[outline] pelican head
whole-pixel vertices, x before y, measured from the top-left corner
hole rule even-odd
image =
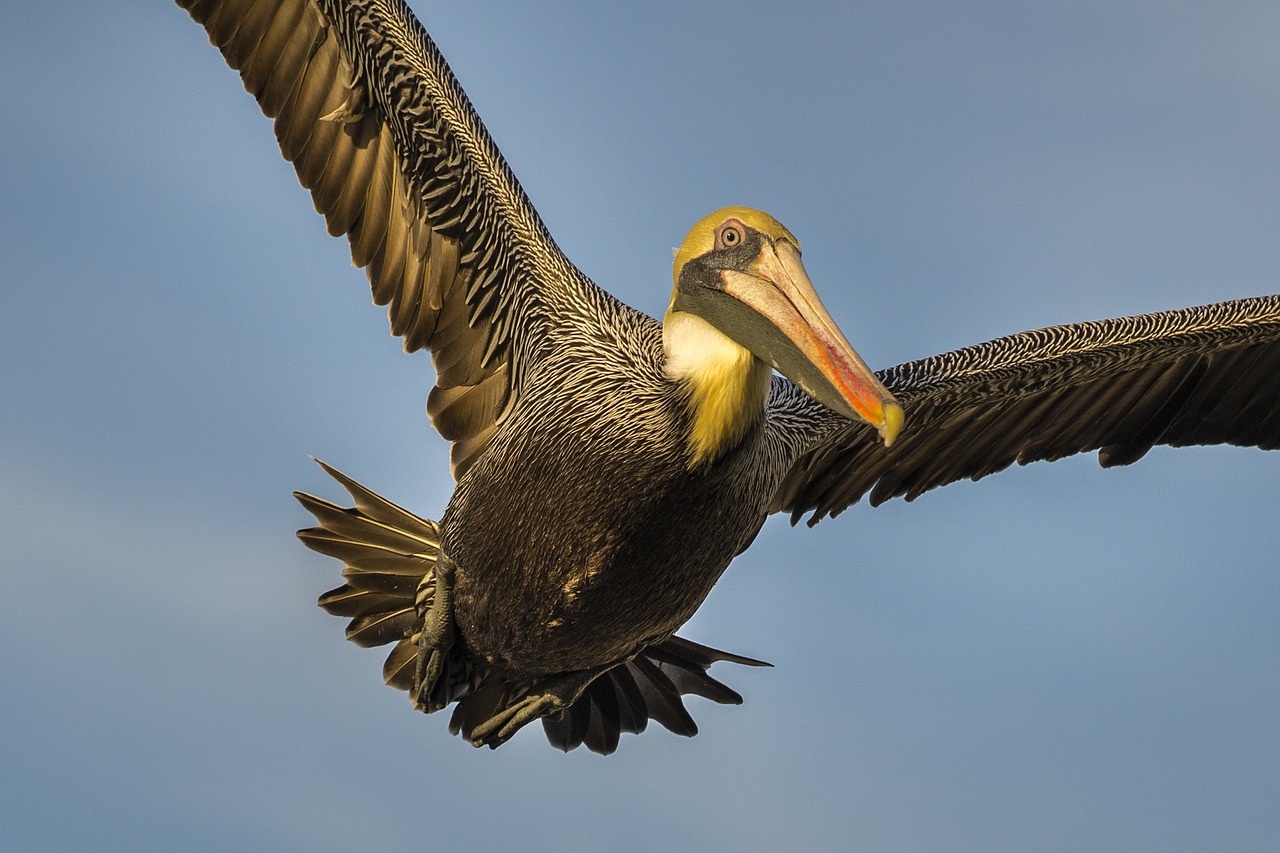
[[[757,360],[767,381],[768,368],[776,369],[821,403],[851,419],[863,420],[878,431],[886,445],[891,444],[903,424],[903,410],[841,333],[820,300],[802,264],[799,241],[771,215],[750,208],[732,207],[716,211],[695,224],[675,256],[674,268],[675,287],[663,327],[669,374],[694,379],[714,360],[723,368],[737,350],[740,360]],[[689,354],[694,351],[718,353],[711,358]],[[742,375],[751,375],[751,367],[745,367]],[[762,409],[764,396],[755,404]]]

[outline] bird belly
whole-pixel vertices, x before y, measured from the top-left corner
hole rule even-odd
[[[457,566],[454,599],[455,621],[469,649],[513,672],[538,675],[592,668],[626,659],[645,646],[665,639],[692,615],[733,558],[751,539],[764,521],[766,497],[714,473],[691,474],[677,454],[638,453],[624,441],[612,446],[567,454],[552,452],[521,454],[519,470],[488,477],[481,466],[462,483],[442,522],[444,547]]]

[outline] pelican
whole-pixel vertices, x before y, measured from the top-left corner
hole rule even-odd
[[[425,713],[455,705],[449,728],[476,746],[499,746],[536,719],[554,746],[612,753],[622,732],[641,732],[652,719],[680,735],[697,733],[682,696],[739,704],[742,696],[707,673],[716,661],[761,664],[675,635],[774,511],[814,523],[867,497],[872,505],[1031,462],[1096,451],[1103,467],[1134,463],[1155,445],[1230,444],[1272,449],[1280,443],[1280,295],[1026,332],[873,373],[839,331],[804,271],[799,240],[768,213],[727,207],[697,221],[676,253],[670,304],[661,323],[619,302],[588,279],[556,246],[429,36],[401,0],[177,0],[205,30],[275,125],[277,140],[335,236],[344,235],[407,352],[429,349],[437,373],[426,412],[450,447],[455,490],[439,522],[423,519],[321,463],[351,496],[351,507],[298,493],[319,524],[298,533],[307,546],[344,561],[344,584],[319,598],[327,612],[350,618],[347,637],[363,646],[393,644],[383,675]]]

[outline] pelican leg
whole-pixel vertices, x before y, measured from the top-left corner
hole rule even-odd
[[[484,745],[495,748],[506,742],[522,727],[535,720],[564,711],[575,703],[590,683],[600,675],[612,668],[612,665],[568,673],[549,678],[536,684],[528,694],[495,714],[468,734],[471,744],[477,747]]]
[[[444,551],[440,551],[434,572],[434,594],[419,635],[415,673],[414,706],[428,714],[446,707],[450,700],[445,665],[456,636],[456,632],[452,609],[452,596],[456,566]]]

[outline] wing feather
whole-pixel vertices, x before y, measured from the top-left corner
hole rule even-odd
[[[456,477],[477,459],[550,338],[572,334],[594,320],[582,304],[600,305],[610,300],[562,255],[500,155],[439,52],[403,0],[177,0],[206,31],[274,124],[283,156],[293,163],[332,235],[348,235],[354,264],[367,268],[374,302],[387,307],[392,333],[403,338],[406,351],[429,349],[438,370],[433,418],[455,443],[451,456]]]
[[[883,371],[878,375],[904,406],[907,424],[895,445],[885,449],[866,425],[844,423],[796,461],[775,498],[774,508],[790,511],[793,521],[810,512],[810,525],[866,497],[875,505],[899,496],[911,500],[931,489],[965,478],[976,480],[1014,464],[1053,460],[1095,450],[1103,467],[1134,463],[1155,445],[1229,444],[1274,449],[1280,446],[1280,295],[1132,317],[1054,327],[1015,335]],[[832,421],[838,417],[813,402],[795,395],[782,399],[814,419]]]

